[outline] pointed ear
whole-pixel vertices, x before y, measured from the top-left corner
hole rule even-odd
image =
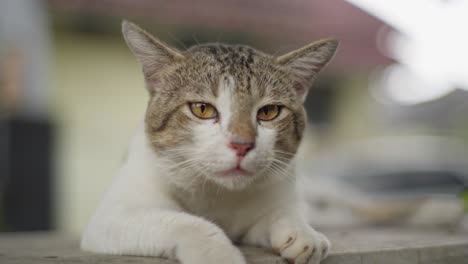
[[[338,46],[338,41],[334,39],[325,39],[314,42],[299,49],[278,57],[276,59],[276,63],[289,68],[295,78],[295,82],[294,86],[298,95],[304,102],[308,91],[318,73],[332,58]]]
[[[124,20],[122,23],[122,30],[125,41],[130,49],[142,65],[143,70],[148,90],[153,93],[157,87],[159,82],[158,78],[160,72],[164,70],[164,68],[175,62],[183,59],[184,57],[179,51],[165,44],[148,33],[136,25],[130,22]]]

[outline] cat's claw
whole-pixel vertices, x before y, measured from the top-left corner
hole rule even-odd
[[[272,245],[275,251],[289,263],[300,264],[317,264],[327,256],[330,245],[330,243],[324,235],[310,228],[306,228],[300,231],[292,230],[287,231],[283,230],[273,237]]]

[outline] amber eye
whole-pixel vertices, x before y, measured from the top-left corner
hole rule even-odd
[[[189,105],[191,110],[193,114],[199,118],[204,119],[211,119],[217,117],[217,111],[214,106],[211,105],[206,103],[190,103]]]
[[[257,117],[257,118],[262,121],[270,121],[274,119],[279,115],[280,111],[280,106],[276,105],[267,105],[258,110]]]

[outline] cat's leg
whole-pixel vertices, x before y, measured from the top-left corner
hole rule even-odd
[[[133,209],[117,214],[108,213],[95,216],[88,227],[82,239],[81,245],[84,250],[102,253],[126,255],[153,256],[161,256],[176,259],[185,264],[216,264],[220,263],[241,264],[246,263],[240,251],[232,244],[230,240],[218,226],[199,217],[181,212],[165,210],[146,209]]]
[[[300,215],[291,210],[278,210],[265,216],[252,227],[243,239],[243,243],[266,247],[270,247],[276,252],[291,263],[298,264],[303,264],[307,263],[314,264],[320,263],[328,254],[330,243],[328,239],[322,234],[316,231],[307,224]]]

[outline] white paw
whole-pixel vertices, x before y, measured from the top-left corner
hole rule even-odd
[[[221,264],[219,263],[228,264],[247,264],[242,254],[239,249],[234,246],[230,244],[217,244],[219,245],[211,244],[213,245],[203,244],[205,245],[200,244],[198,248],[196,247],[186,250],[185,254],[180,259],[183,264]]]
[[[288,263],[301,264],[317,264],[327,256],[330,246],[329,240],[322,234],[309,227],[305,227],[300,229],[289,229],[275,230],[272,236],[272,245],[274,250],[282,257],[288,261]]]
[[[233,245],[231,241],[220,228],[210,223],[203,223],[196,226],[192,226],[192,228],[188,230],[183,230],[184,232],[180,233],[180,242],[179,246],[176,250],[176,255],[182,264],[247,264],[242,254],[238,248]]]
[[[206,258],[203,264],[217,264],[221,263],[232,264],[246,264],[244,257],[238,248],[232,245],[218,245],[220,246],[213,247],[211,253],[213,254],[207,254]]]

